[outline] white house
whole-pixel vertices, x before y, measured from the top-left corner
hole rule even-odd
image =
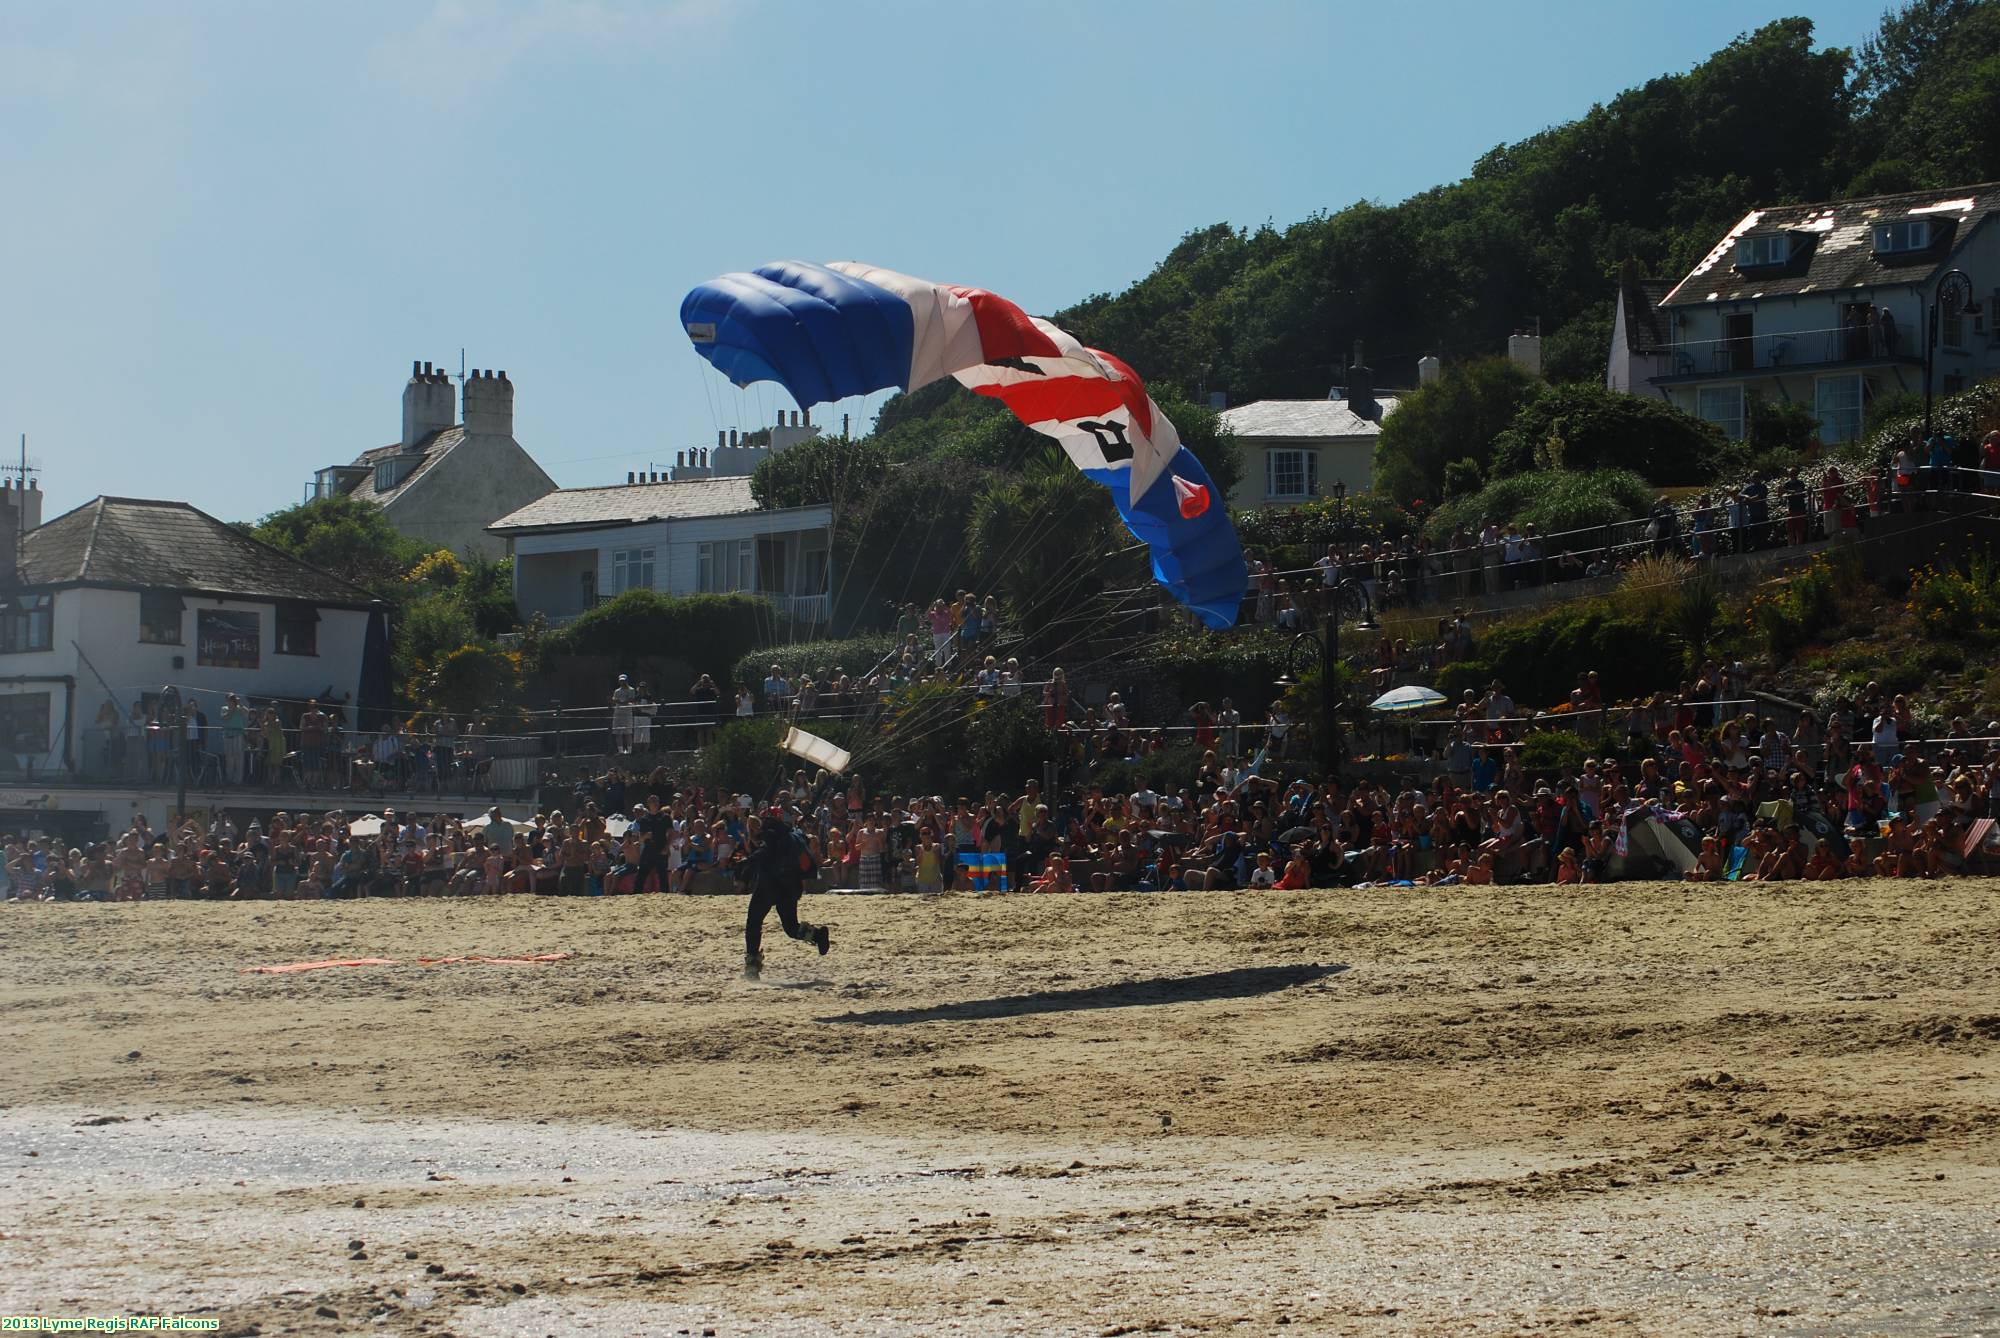
[[[1350,493],[1367,492],[1371,486],[1374,451],[1382,420],[1397,407],[1398,400],[1385,396],[1369,396],[1374,410],[1339,393],[1320,400],[1265,400],[1223,410],[1220,417],[1225,428],[1233,434],[1241,453],[1243,471],[1228,500],[1233,509],[1290,506],[1331,494],[1334,482],[1343,483]]]
[[[764,596],[786,614],[804,623],[823,624],[829,619],[832,509],[825,505],[773,510],[759,510],[746,476],[674,482],[652,482],[557,490],[500,519],[490,527],[512,553],[515,601],[524,618],[540,613],[554,623],[567,621],[604,600],[638,587],[672,595],[742,592]]]
[[[1652,379],[1672,372],[1673,350],[1667,334],[1668,319],[1659,306],[1674,285],[1671,281],[1640,278],[1635,261],[1627,261],[1621,271],[1607,370],[1607,388],[1627,393],[1652,394]]]
[[[364,671],[371,621],[385,616],[370,594],[342,578],[300,562],[181,502],[101,497],[16,539],[9,508],[0,512],[0,642],[0,767],[13,783],[52,783],[67,778],[111,779],[106,734],[94,724],[107,701],[125,721],[136,701],[149,710],[166,684],[199,702],[212,722],[230,691],[252,704],[280,703],[289,723],[302,702],[316,697],[351,707],[369,707]],[[375,630],[386,678],[386,627],[384,620]]]
[[[310,490],[313,497],[348,495],[380,505],[386,518],[401,534],[464,556],[500,557],[503,547],[486,528],[493,522],[556,488],[555,483],[513,437],[514,386],[505,371],[474,370],[464,379],[464,422],[457,422],[457,389],[441,366],[414,362],[402,396],[402,431],[398,442],[365,451],[350,463],[317,470]]]
[[[1824,442],[1843,442],[1859,436],[1865,404],[1878,394],[1923,391],[1924,328],[1943,278],[1954,269],[1967,276],[1980,311],[1942,310],[1935,357],[1934,390],[1947,394],[2000,369],[2000,330],[1992,319],[2000,294],[2000,228],[1991,223],[2000,199],[2000,183],[1750,211],[1658,304],[1665,323],[1665,366],[1643,377],[1633,371],[1629,389],[1650,389],[1740,439],[1746,429],[1748,405],[1757,397],[1798,402],[1814,410]]]

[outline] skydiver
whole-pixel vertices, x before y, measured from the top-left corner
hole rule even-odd
[[[808,846],[782,809],[772,807],[761,822],[756,848],[744,859],[738,878],[750,888],[750,899],[745,927],[745,978],[759,980],[763,963],[761,948],[763,923],[771,909],[776,908],[784,931],[792,939],[812,943],[822,957],[831,949],[829,927],[807,923],[798,918],[798,905],[812,860]]]

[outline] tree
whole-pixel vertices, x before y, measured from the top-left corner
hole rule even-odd
[[[316,499],[270,513],[249,530],[252,536],[308,563],[345,577],[383,598],[400,602],[410,594],[404,578],[427,555],[423,545],[400,534],[389,524],[379,506],[345,495]]]
[[[1492,443],[1542,384],[1510,360],[1494,357],[1448,366],[1438,380],[1409,393],[1384,421],[1375,449],[1374,486],[1405,505],[1419,498],[1435,500],[1442,494],[1446,466],[1467,458],[1483,468],[1491,457]]]
[[[829,504],[838,514],[878,484],[888,468],[888,455],[882,443],[871,437],[857,441],[845,437],[816,437],[797,444],[760,462],[751,477],[751,491],[759,506],[767,510]]]
[[[421,702],[429,709],[464,716],[490,717],[510,715],[519,702],[522,684],[520,658],[486,643],[469,643],[441,656],[424,683]]]
[[[1083,476],[1063,454],[1052,450],[1037,458],[1020,478],[988,489],[975,503],[967,536],[968,548],[980,586],[1004,594],[1013,624],[1032,637],[1054,622],[1074,618],[1080,605],[1104,587],[1105,550],[1114,543],[1115,514],[1107,491]]]

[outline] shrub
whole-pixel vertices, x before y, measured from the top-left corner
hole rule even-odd
[[[1783,468],[1789,468],[1817,437],[1819,426],[1817,415],[1803,404],[1790,400],[1779,400],[1757,397],[1752,400],[1748,408],[1747,436],[1750,448],[1758,457],[1783,455],[1788,461]]]
[[[441,656],[423,683],[423,702],[426,707],[462,716],[475,716],[489,719],[512,718],[522,687],[521,668],[518,656],[486,643],[468,643]]]
[[[732,667],[746,652],[775,638],[777,617],[769,602],[741,594],[670,597],[646,590],[631,590],[589,611],[568,626],[548,636],[543,643],[543,655],[671,656],[685,661],[695,673],[707,673],[727,692]]]
[[[883,660],[895,646],[896,640],[892,633],[878,633],[842,639],[807,641],[756,649],[740,657],[731,668],[731,681],[737,685],[748,684],[755,690],[766,677],[771,664],[778,664],[789,679],[795,680],[800,674],[829,675],[838,667],[852,676],[865,675]]]
[[[787,755],[779,752],[778,745],[786,730],[786,722],[774,715],[730,720],[720,726],[698,754],[695,763],[695,779],[711,792],[746,793],[760,799],[779,775],[783,774]]]
[[[1483,518],[1503,524],[1510,520],[1533,525],[1547,535],[1634,519],[1650,510],[1656,495],[1644,479],[1626,470],[1604,469],[1582,474],[1554,471],[1520,474],[1494,481],[1472,497],[1455,499],[1438,508],[1425,526],[1433,542],[1445,542],[1459,526],[1475,532]]]
[[[1753,596],[1745,611],[1747,628],[1761,637],[1771,654],[1780,659],[1790,658],[1799,648],[1821,638],[1839,624],[1836,574],[1822,555],[1790,578]]]
[[[1987,644],[2000,637],[2000,564],[1983,554],[1973,557],[1964,568],[1923,567],[1913,573],[1907,607],[1922,631],[1930,637]]]
[[[1029,777],[1041,778],[1044,763],[1056,755],[1057,739],[1045,726],[1040,701],[1024,694],[1019,697],[1003,698],[978,706],[972,713],[967,732],[965,760],[969,774],[982,783],[1014,792]]]
[[[1530,732],[1523,738],[1517,755],[1523,769],[1534,779],[1551,779],[1565,772],[1572,775],[1579,771],[1586,760],[1596,755],[1584,739],[1571,732],[1563,730],[1539,730]]]
[[[1726,441],[1715,426],[1678,410],[1664,401],[1610,390],[1601,385],[1569,384],[1550,388],[1526,402],[1494,443],[1490,473],[1495,477],[1545,470],[1584,472],[1610,468],[1633,470],[1656,484],[1700,484],[1714,478]]]
[[[1442,487],[1444,499],[1449,499],[1476,494],[1486,483],[1484,472],[1478,460],[1468,457],[1450,463],[1444,469]]]
[[[1483,691],[1497,677],[1517,701],[1528,706],[1547,706],[1566,701],[1579,673],[1595,669],[1607,701],[1638,697],[1678,685],[1682,658],[1681,649],[1671,630],[1658,619],[1624,616],[1601,603],[1581,602],[1491,629],[1478,643],[1475,658],[1446,666],[1437,676],[1436,689],[1455,699],[1466,690]]]

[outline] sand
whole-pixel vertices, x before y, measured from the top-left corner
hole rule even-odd
[[[198,1313],[231,1332],[868,1334],[1396,1332],[2000,1332],[2000,883],[1933,884],[1080,897],[808,898],[807,914],[836,924],[831,957],[776,937],[763,984],[739,980],[739,898],[0,907],[0,1314]],[[267,977],[240,968],[301,959],[572,952],[551,965],[380,966]]]

